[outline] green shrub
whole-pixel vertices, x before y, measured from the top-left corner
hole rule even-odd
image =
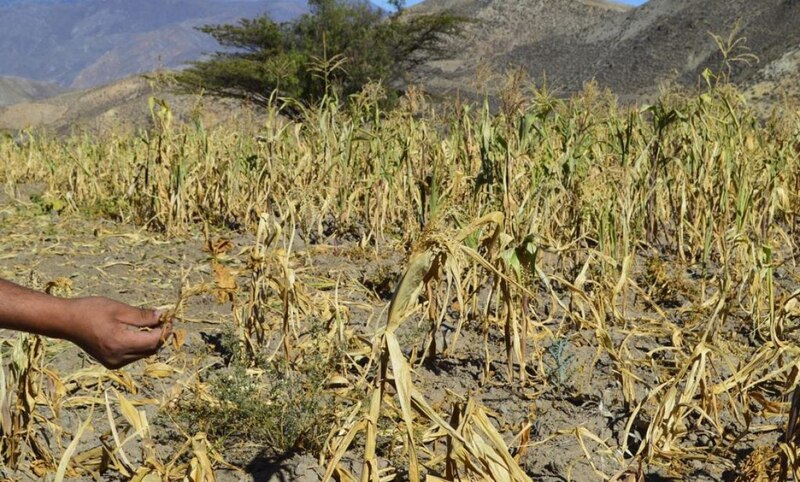
[[[178,404],[178,419],[188,426],[190,433],[205,432],[213,443],[230,445],[240,443],[255,444],[275,453],[314,451],[319,450],[336,418],[334,397],[324,389],[326,365],[322,359],[309,359],[304,361],[302,372],[282,361],[273,362],[262,370],[248,370],[239,363],[219,371],[209,383],[209,394],[215,402],[209,402],[207,397],[193,397]]]
[[[207,25],[199,29],[215,38],[225,50],[215,53],[210,59],[196,62],[175,77],[181,86],[191,91],[201,91],[224,97],[245,98],[260,104],[267,104],[277,96],[312,102],[331,94],[343,98],[358,92],[369,82],[395,82],[410,68],[421,62],[448,56],[447,39],[460,34],[465,19],[448,13],[429,15],[400,16],[399,12],[389,17],[382,11],[367,3],[336,0],[309,0],[310,12],[291,23],[277,23],[267,16],[241,20],[235,25]]]

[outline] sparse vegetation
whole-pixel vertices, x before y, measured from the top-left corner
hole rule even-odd
[[[277,455],[295,451],[320,451],[331,425],[335,423],[336,407],[334,397],[323,389],[327,372],[320,372],[319,367],[307,362],[300,371],[288,366],[275,366],[248,372],[245,367],[237,366],[219,372],[210,385],[208,394],[211,398],[190,399],[179,406],[179,418],[193,433],[202,432],[207,433],[210,441],[218,448],[233,444],[254,444],[258,447]]]

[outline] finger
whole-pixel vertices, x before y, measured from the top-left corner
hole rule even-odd
[[[168,333],[164,328],[160,327],[147,331],[127,331],[125,339],[128,354],[135,354],[146,353],[158,349],[162,344]]]
[[[159,325],[162,312],[159,310],[146,309],[138,308],[134,308],[135,312],[125,321],[128,324],[139,327],[155,327]]]

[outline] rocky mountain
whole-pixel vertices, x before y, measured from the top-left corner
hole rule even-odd
[[[55,84],[35,81],[18,77],[0,76],[0,106],[8,105],[20,102],[49,97],[57,94],[64,90]]]
[[[758,71],[754,77],[748,82],[746,93],[749,98],[753,99],[761,110],[767,113],[776,105],[787,101],[800,111],[800,44],[796,47],[788,50],[778,58],[770,62]]]
[[[217,44],[208,36],[194,29],[197,25],[234,22],[240,18],[267,13],[280,22],[294,18],[307,10],[306,0],[5,0],[0,0],[0,75],[15,76],[57,83],[64,87],[85,88],[102,84],[136,73],[154,70],[159,67],[175,67],[217,49]]]
[[[430,64],[416,73],[415,79],[434,92],[463,90],[487,68],[499,73],[510,67],[521,66],[534,79],[540,82],[546,78],[548,86],[563,93],[579,91],[587,80],[594,79],[625,97],[637,98],[653,92],[663,83],[694,85],[706,66],[718,72],[723,60],[719,45],[710,34],[715,33],[726,39],[737,28],[734,38],[744,39],[729,56],[751,53],[759,58],[758,62],[734,64],[733,79],[748,84],[765,78],[764,68],[800,46],[800,0],[652,0],[637,9],[599,0],[519,0],[515,2],[502,2],[495,0],[429,0],[410,10],[410,14],[448,10],[475,18],[477,22],[467,28],[466,39],[459,45],[455,59]]]
[[[595,0],[518,0],[513,2],[490,0],[428,0],[406,11],[408,15],[427,14],[448,11],[473,20],[465,29],[464,36],[453,45],[454,57],[447,60],[431,62],[414,74],[414,80],[422,83],[430,90],[439,93],[455,90],[468,92],[482,82],[481,77],[489,70],[499,72],[509,67],[524,67],[532,72],[540,68],[548,68],[552,62],[571,63],[571,59],[562,56],[573,43],[581,41],[582,34],[596,25],[608,24],[615,19],[624,17],[629,8],[622,5]],[[550,54],[537,59],[517,58],[511,53],[525,46],[540,43],[550,43]]]

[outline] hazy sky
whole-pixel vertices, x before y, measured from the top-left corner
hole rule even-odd
[[[617,2],[632,5],[640,5],[646,2],[646,0],[612,0]],[[373,3],[383,6],[385,8],[389,8],[388,3],[384,0],[373,0]],[[406,6],[410,6],[420,2],[422,0],[406,0]]]

